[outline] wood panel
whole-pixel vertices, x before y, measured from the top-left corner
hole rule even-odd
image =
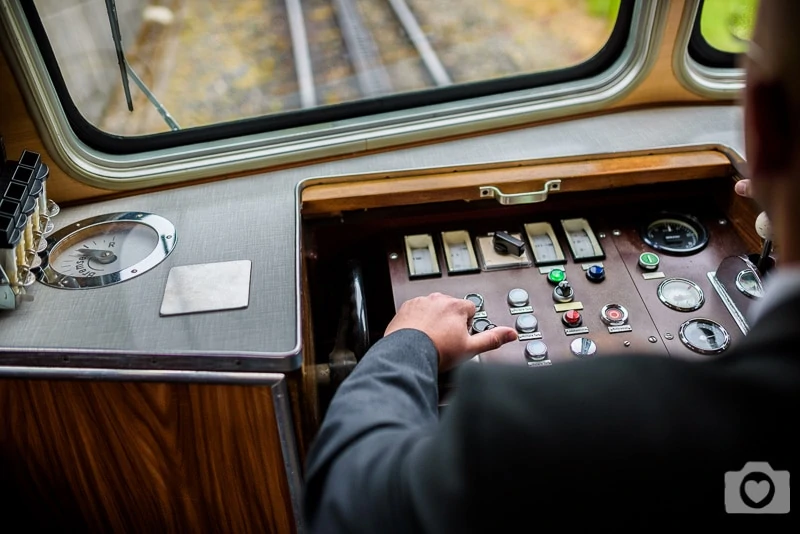
[[[59,203],[65,203],[79,199],[97,198],[106,195],[107,191],[86,185],[71,178],[60,168],[55,163],[45,146],[22,96],[7,62],[4,53],[0,52],[0,134],[4,139],[9,159],[16,160],[25,149],[40,153],[51,172],[47,184],[49,197]]]
[[[532,164],[501,168],[471,167],[454,168],[447,173],[439,169],[437,174],[400,174],[388,177],[385,173],[359,177],[344,183],[312,185],[302,191],[302,208],[304,216],[339,213],[343,211],[457,200],[480,200],[479,186],[495,185],[505,193],[518,193],[541,190],[547,180],[561,179],[561,193],[714,177],[723,175],[730,171],[730,161],[718,151],[705,151],[650,155],[537,165]]]
[[[83,532],[294,532],[294,525],[271,393],[269,386],[215,385],[165,383],[105,382],[7,379],[0,381],[0,460],[2,464],[4,501],[4,524],[24,524],[32,531],[42,528]]]

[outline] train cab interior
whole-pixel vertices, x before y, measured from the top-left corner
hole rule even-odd
[[[513,365],[523,374],[573,361],[629,352],[647,357],[705,360],[722,355],[748,335],[748,313],[778,257],[758,205],[734,193],[734,182],[747,176],[740,96],[744,81],[741,61],[753,23],[756,1],[686,0],[459,0],[11,0],[0,3],[0,133],[3,149],[0,195],[0,451],[9,513],[25,514],[30,523],[82,531],[303,532],[303,462],[333,394],[383,332],[401,303],[438,291],[476,303],[473,333],[500,325],[516,328],[519,340],[475,357],[464,365]],[[445,409],[454,385],[442,375],[440,406]]]

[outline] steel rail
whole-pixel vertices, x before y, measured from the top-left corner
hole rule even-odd
[[[380,54],[377,46],[352,0],[332,0],[334,5],[341,32],[349,55],[354,66],[360,89],[367,96],[376,96],[383,95],[393,92],[392,84],[388,73],[381,61]]]
[[[285,0],[290,34],[292,40],[294,61],[298,82],[301,104],[303,108],[316,107],[317,99],[311,59],[302,8],[301,0]]]
[[[437,86],[442,86],[451,85],[453,82],[430,43],[412,11],[405,0],[387,0],[391,6],[410,40],[415,47],[432,78]]]

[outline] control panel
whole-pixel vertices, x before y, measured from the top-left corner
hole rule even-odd
[[[630,353],[647,357],[675,357],[700,360],[724,353],[745,334],[712,284],[713,274],[726,258],[742,253],[746,248],[725,218],[704,218],[685,212],[662,212],[640,220],[611,219],[578,217],[522,221],[499,228],[477,221],[459,229],[433,227],[386,240],[386,255],[396,310],[407,299],[439,292],[474,302],[477,312],[468,328],[472,334],[503,325],[517,329],[518,341],[475,357],[474,362],[507,364],[533,368]],[[759,298],[758,292],[750,291],[746,298]]]

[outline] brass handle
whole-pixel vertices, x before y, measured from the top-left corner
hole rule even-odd
[[[550,191],[560,191],[561,180],[549,180],[544,184],[544,188],[540,191],[512,194],[503,194],[497,187],[491,186],[479,186],[480,194],[481,198],[495,198],[500,204],[507,205],[512,205],[536,203],[546,200]]]

